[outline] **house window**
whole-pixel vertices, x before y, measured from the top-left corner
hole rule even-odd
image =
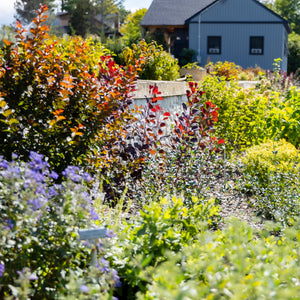
[[[208,36],[207,39],[207,54],[221,54],[221,36]]]
[[[264,37],[262,36],[251,36],[250,39],[250,55],[263,55],[264,53]]]

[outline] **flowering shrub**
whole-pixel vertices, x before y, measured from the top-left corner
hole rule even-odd
[[[230,80],[234,79],[237,80],[240,67],[236,65],[234,64],[236,63],[226,61],[224,62],[219,62],[221,61],[215,63],[215,64],[211,62],[204,67],[209,70],[209,73],[213,74],[220,77],[224,77],[226,80]]]
[[[106,118],[113,116],[117,118],[116,110],[121,106],[129,105],[132,101],[132,95],[136,75],[133,67],[128,67],[127,70],[117,67],[110,56],[106,56],[107,51],[91,42],[75,38],[60,40],[61,44],[47,35],[48,28],[44,26],[46,6],[42,6],[38,12],[38,16],[34,20],[35,27],[31,29],[31,36],[24,37],[25,30],[18,24],[16,35],[16,44],[6,41],[6,45],[0,55],[0,139],[1,147],[0,152],[6,159],[10,159],[12,153],[17,153],[23,159],[27,159],[30,151],[33,150],[43,154],[49,158],[49,163],[60,173],[69,165],[85,162],[86,155],[98,132],[106,123]]]
[[[14,156],[16,160],[9,162],[0,157],[0,230],[1,234],[0,245],[0,299],[11,296],[21,299],[53,299],[63,295],[72,295],[76,297],[80,295],[93,295],[104,298],[109,296],[112,287],[119,284],[118,277],[116,272],[110,268],[109,263],[104,259],[105,247],[105,242],[98,242],[97,247],[100,255],[95,266],[90,266],[90,249],[88,245],[79,241],[78,229],[83,229],[93,225],[93,222],[99,218],[94,210],[91,201],[93,194],[96,198],[99,191],[95,190],[90,193],[85,183],[89,183],[92,179],[90,175],[81,171],[78,167],[69,166],[63,173],[65,181],[58,185],[53,182],[59,175],[49,169],[49,165],[40,154],[30,152],[28,164],[21,162]]]

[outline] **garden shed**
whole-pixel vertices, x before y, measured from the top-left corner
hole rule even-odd
[[[259,66],[265,69],[271,69],[275,58],[282,58],[281,68],[286,71],[287,67],[288,45],[288,34],[292,32],[289,23],[280,16],[256,0],[153,0],[141,23],[144,33],[152,33],[158,30],[163,33],[168,46],[171,53],[178,57],[184,48],[192,49],[196,51],[196,59],[203,67],[207,62],[226,61],[231,61],[245,68]]]

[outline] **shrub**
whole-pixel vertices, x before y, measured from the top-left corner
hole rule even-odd
[[[95,45],[90,41],[85,41],[79,38],[60,40],[61,44],[50,39],[47,34],[47,27],[42,24],[46,17],[44,13],[47,8],[42,6],[34,22],[36,26],[31,29],[31,35],[25,38],[23,29],[19,23],[18,27],[15,46],[7,41],[0,58],[0,102],[0,140],[2,145],[0,153],[9,159],[12,153],[17,153],[23,159],[27,159],[30,150],[38,151],[49,158],[49,162],[59,173],[70,164],[78,164],[84,161],[87,153],[99,130],[106,123],[105,119],[113,114],[118,105],[125,106],[132,102],[131,96],[136,78],[133,68],[126,70],[116,67],[110,56],[104,56],[108,52],[99,45]]]
[[[147,44],[143,39],[137,44],[132,44],[131,48],[128,47],[124,49],[122,56],[126,65],[131,65],[137,60],[141,58],[144,60],[140,71],[139,72],[139,79],[158,80],[174,80],[179,78],[179,67],[177,59],[172,58],[171,54],[164,51],[162,47],[153,41]]]
[[[300,104],[300,94],[296,87],[290,88],[285,96],[285,98],[278,102],[274,102],[273,107],[271,107],[267,115],[266,119],[267,125],[270,129],[270,138],[285,139],[296,147],[298,148],[300,144],[300,138],[299,134],[300,126],[300,112],[298,108]]]
[[[204,201],[193,196],[192,204],[190,207],[186,207],[184,199],[175,197],[165,197],[152,201],[149,205],[145,205],[141,211],[131,220],[127,223],[125,228],[119,236],[119,242],[112,250],[112,255],[111,259],[113,263],[118,270],[118,273],[122,279],[122,287],[118,292],[117,296],[126,297],[126,299],[135,299],[134,295],[138,290],[143,293],[145,290],[146,284],[151,282],[152,275],[160,264],[167,259],[166,255],[168,251],[172,251],[173,255],[181,251],[185,245],[192,243],[199,233],[206,230],[213,225],[218,215],[218,207],[214,205],[214,200]]]
[[[87,243],[85,244],[79,241],[78,229],[84,229],[93,225],[98,216],[94,210],[91,202],[92,196],[87,185],[92,179],[90,175],[81,171],[78,167],[69,166],[63,173],[66,180],[58,185],[53,182],[59,175],[49,169],[49,165],[42,156],[34,152],[30,152],[29,163],[23,163],[16,159],[10,163],[0,157],[0,229],[1,233],[0,246],[0,298],[37,299],[57,299],[61,297],[101,297],[101,299],[108,299],[112,289],[118,282],[117,273],[111,269],[108,263],[103,256],[106,250],[105,242],[98,241],[97,245],[100,254],[95,266],[90,266],[90,250]],[[92,194],[96,195],[100,192],[95,189]]]
[[[197,53],[196,51],[192,49],[184,48],[179,55],[179,65],[181,66],[185,66],[186,64],[193,63],[195,60]]]
[[[226,78],[226,80],[238,79],[239,66],[236,65],[232,62],[224,61],[226,62],[216,62],[215,64],[211,63],[208,64],[204,67],[209,70],[209,73],[211,73],[217,76]]]
[[[236,81],[232,81],[227,84],[225,78],[218,79],[216,76],[206,76],[199,84],[199,89],[205,91],[203,98],[213,103],[219,108],[218,115],[218,121],[215,125],[215,136],[223,138],[226,142],[226,151],[231,152],[237,152],[245,150],[245,148],[263,141],[269,136],[271,129],[267,128],[266,119],[269,107],[272,105],[272,101],[276,102],[278,98],[275,94],[273,99],[258,93],[254,90],[247,90],[240,87]]]
[[[294,228],[284,230],[281,237],[275,237],[264,231],[261,235],[253,230],[250,226],[240,221],[234,220],[230,221],[222,232],[216,232],[204,231],[199,234],[197,239],[192,244],[185,247],[178,255],[166,254],[169,259],[160,264],[155,268],[145,292],[138,294],[137,299],[145,299],[149,300],[158,299],[276,299],[296,299],[300,293],[299,280],[300,273],[298,266],[299,252],[294,250],[299,248],[299,218]],[[142,274],[146,276],[146,271]]]
[[[244,169],[249,175],[257,177],[262,183],[269,183],[268,176],[273,173],[297,173],[300,166],[300,153],[293,145],[289,143],[284,140],[277,141],[269,141],[265,143],[252,147],[246,150],[245,155],[242,159]]]
[[[284,140],[276,142],[270,141],[266,143],[247,149],[245,155],[242,159],[242,165],[243,179],[242,186],[245,191],[253,193],[251,203],[259,214],[266,218],[273,219],[282,223],[290,225],[294,223],[294,219],[300,214],[300,192],[299,188],[300,168],[300,153],[295,147]]]

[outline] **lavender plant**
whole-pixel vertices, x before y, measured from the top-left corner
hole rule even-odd
[[[105,242],[100,240],[96,246],[99,254],[97,264],[90,266],[90,244],[80,242],[78,238],[78,229],[92,226],[99,217],[93,209],[90,188],[86,185],[92,181],[92,177],[88,174],[83,172],[77,167],[69,166],[63,173],[65,180],[60,184],[54,183],[59,175],[49,169],[49,165],[42,155],[31,151],[28,163],[21,162],[15,155],[13,162],[6,161],[0,156],[0,230],[1,234],[0,243],[0,299],[13,297],[20,299],[56,299],[60,296],[69,297],[91,297],[96,296],[102,299],[109,299],[112,287],[119,284],[118,274],[110,268],[109,264],[103,257],[105,250]],[[93,194],[97,195],[98,191],[94,189]]]

